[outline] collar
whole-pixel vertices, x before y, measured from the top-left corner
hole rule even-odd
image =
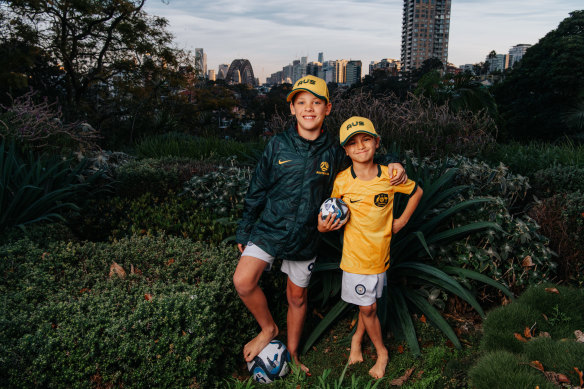
[[[358,178],[357,177],[354,171],[353,166],[354,165],[351,165],[350,170],[351,174],[354,179]],[[378,169],[377,177],[381,177],[382,172],[381,167],[378,163],[377,165]]]

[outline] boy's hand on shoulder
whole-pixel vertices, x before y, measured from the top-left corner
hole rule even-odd
[[[343,225],[340,225],[340,219],[333,218],[333,214],[329,214],[326,219],[323,220],[320,212],[318,215],[318,231],[322,233],[327,232],[328,232],[340,229]]]
[[[408,178],[404,168],[400,163],[391,163],[387,165],[391,176],[390,180],[390,184],[394,186],[397,185],[402,184],[406,182]]]
[[[407,222],[402,219],[404,218],[393,219],[392,230],[392,234],[395,234],[401,230],[405,226]]]

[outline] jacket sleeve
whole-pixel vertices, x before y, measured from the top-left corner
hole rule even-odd
[[[242,217],[238,224],[236,235],[236,242],[246,245],[250,234],[254,225],[262,212],[266,204],[267,192],[272,184],[270,179],[271,175],[270,173],[273,159],[273,142],[269,142],[264,151],[256,167],[249,186],[244,202],[244,208]]]
[[[391,163],[399,163],[401,164],[402,162],[397,155],[390,153],[388,153],[384,155],[376,155],[374,158],[374,162],[383,165],[387,165]]]

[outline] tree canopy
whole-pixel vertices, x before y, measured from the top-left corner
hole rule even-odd
[[[584,10],[571,12],[569,17],[563,20],[556,29],[548,33],[535,45],[529,48],[521,60],[502,83],[494,90],[503,120],[502,130],[510,137],[519,139],[544,138],[551,139],[565,135],[573,134],[582,130],[565,118],[577,108],[584,98]]]

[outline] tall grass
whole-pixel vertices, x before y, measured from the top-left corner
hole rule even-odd
[[[506,165],[515,173],[530,176],[539,170],[548,168],[557,165],[577,167],[584,168],[584,145],[576,145],[570,141],[559,144],[553,144],[533,141],[528,144],[523,144],[515,142],[507,144],[498,144],[495,148],[488,152],[484,153],[484,158],[491,162],[497,163],[502,162]]]
[[[223,158],[231,156],[236,156],[244,162],[254,162],[260,155],[265,145],[265,142],[259,141],[243,143],[235,140],[228,140],[217,138],[203,138],[186,134],[178,133],[174,132],[145,138],[138,143],[136,147],[136,153],[139,158],[182,157],[196,159]]]

